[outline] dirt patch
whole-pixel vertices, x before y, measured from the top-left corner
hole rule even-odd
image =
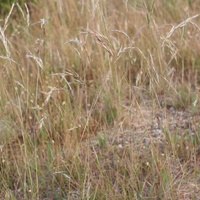
[[[200,155],[198,147],[190,145],[192,138],[194,137],[198,137],[199,125],[199,113],[188,110],[177,110],[172,107],[161,107],[155,110],[152,106],[145,106],[132,110],[135,117],[132,117],[131,126],[132,128],[124,127],[120,125],[106,132],[101,132],[89,141],[83,143],[83,146],[90,146],[90,157],[95,157],[100,151],[103,152],[105,146],[105,156],[104,161],[111,163],[121,159],[126,153],[128,151],[138,152],[138,158],[141,157],[141,161],[144,157],[147,164],[149,158],[151,158],[150,154],[152,154],[152,147],[158,149],[158,156],[163,156],[173,183],[175,185],[169,187],[175,188],[177,199],[189,200],[187,199],[199,199],[200,193],[200,180],[195,174],[200,168]],[[114,148],[116,153],[112,150],[108,154],[108,150]],[[187,143],[188,137],[191,141]],[[82,154],[81,152],[81,157],[86,157]],[[166,196],[166,199],[170,199],[170,197]]]

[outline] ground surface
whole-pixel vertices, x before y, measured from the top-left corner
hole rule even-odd
[[[200,177],[195,175],[194,170],[194,164],[197,171],[200,169],[200,149],[198,148],[194,149],[195,153],[195,156],[186,161],[182,159],[181,154],[179,158],[178,158],[173,155],[165,155],[166,149],[173,148],[170,144],[169,137],[178,140],[187,140],[188,137],[192,137],[199,129],[199,112],[188,110],[177,109],[171,105],[163,106],[155,110],[151,102],[147,102],[142,107],[130,109],[130,112],[134,113],[132,120],[132,129],[123,127],[123,123],[110,130],[109,132],[101,132],[88,142],[83,142],[84,150],[86,146],[90,146],[89,151],[90,157],[96,157],[99,151],[104,151],[106,155],[101,162],[107,162],[114,163],[118,159],[120,162],[121,157],[126,156],[126,152],[129,151],[138,152],[138,156],[141,157],[141,161],[146,159],[146,164],[151,161],[147,158],[152,152],[152,146],[159,149],[160,152],[159,157],[167,157],[164,164],[168,166],[170,174],[174,180],[173,182],[176,186],[176,190],[177,200],[200,199]],[[187,141],[184,145],[185,151],[184,151],[187,155],[187,150],[194,147],[187,146]],[[108,153],[111,146],[115,149],[116,154],[111,151]],[[80,155],[86,159],[81,149],[80,150]],[[117,186],[113,185],[113,189],[116,189],[116,192],[120,192],[115,187]],[[176,180],[181,180],[181,182],[176,183]],[[170,131],[170,136],[166,133]],[[177,141],[177,146],[180,144]]]

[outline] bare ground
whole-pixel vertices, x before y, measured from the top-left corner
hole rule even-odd
[[[198,177],[194,171],[200,171],[200,149],[191,145],[190,143],[187,144],[187,138],[191,138],[196,135],[198,138],[199,128],[199,112],[186,109],[177,109],[169,104],[156,109],[151,103],[147,103],[147,104],[134,109],[130,109],[132,122],[131,129],[126,127],[126,121],[125,116],[122,122],[108,132],[101,132],[89,141],[83,143],[83,148],[80,149],[80,156],[87,160],[82,150],[86,147],[90,146],[89,150],[90,158],[96,157],[99,151],[104,156],[101,162],[108,163],[106,162],[112,163],[126,155],[127,150],[128,151],[138,152],[138,157],[141,157],[141,160],[146,160],[146,164],[148,165],[148,159],[152,158],[152,147],[157,149],[159,153],[159,156],[164,158],[165,165],[167,165],[169,173],[173,180],[174,185],[168,186],[175,188],[174,192],[177,200],[200,199],[200,177]],[[177,139],[177,146],[172,146],[171,142]],[[114,153],[111,149],[109,154],[108,148],[116,149]],[[172,199],[166,195],[165,199]],[[105,153],[102,153],[105,147],[106,148]],[[117,191],[116,186],[113,186]],[[94,173],[95,175],[95,168]]]

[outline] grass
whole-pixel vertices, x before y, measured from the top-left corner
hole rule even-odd
[[[199,105],[200,49],[199,42],[200,22],[199,7],[197,1],[158,1],[150,0],[122,1],[57,1],[49,0],[21,5],[13,4],[0,22],[0,54],[1,64],[0,95],[0,199],[116,199],[197,199],[200,193],[199,176],[200,172],[199,163]]]

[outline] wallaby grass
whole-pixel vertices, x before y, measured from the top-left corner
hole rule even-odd
[[[198,1],[146,1],[142,0],[132,1],[95,1],[91,0],[81,1],[54,1],[50,0],[20,5],[15,3],[1,22],[0,33],[0,50],[1,68],[0,91],[0,171],[1,175],[0,186],[0,199],[161,199],[197,199],[199,192],[199,119],[198,115],[199,105],[200,29],[199,22],[200,18]],[[154,125],[153,116],[160,112],[165,115],[167,123],[158,128],[164,135],[164,141],[158,142],[152,135],[153,128],[145,128]],[[181,128],[170,129],[168,118],[170,111],[179,120],[177,113],[181,113],[186,116],[183,120],[186,125]],[[117,136],[124,138],[120,143],[111,139]],[[127,140],[126,131],[134,138]],[[142,127],[142,131],[138,132],[138,128]],[[150,112],[154,114],[144,115]],[[191,119],[194,114],[195,120]]]

